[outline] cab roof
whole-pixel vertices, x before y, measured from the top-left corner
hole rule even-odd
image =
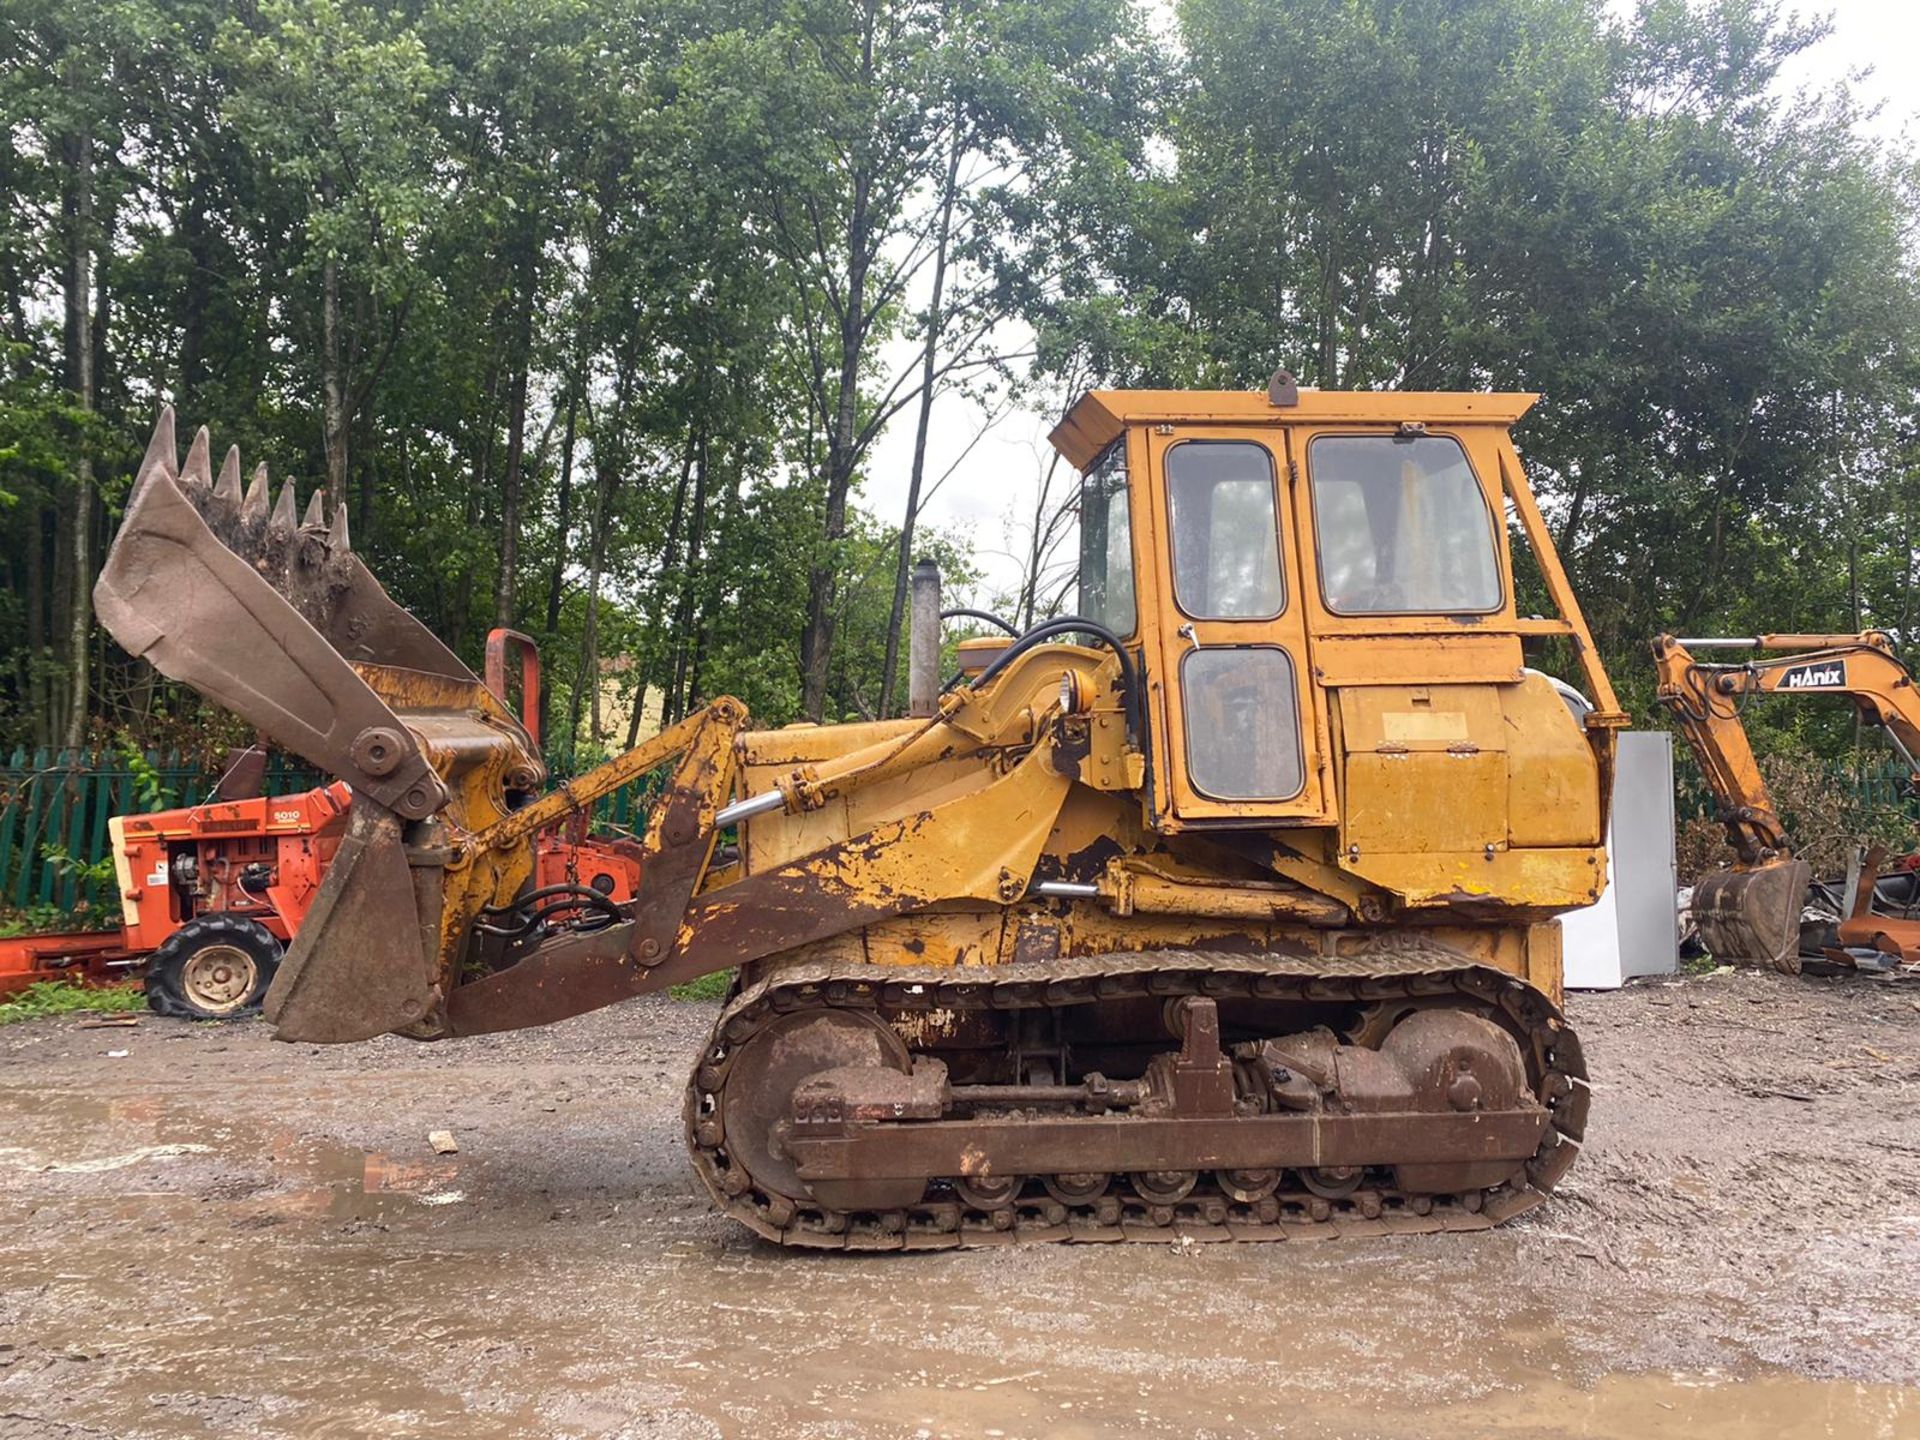
[[[1276,406],[1263,391],[1100,390],[1084,393],[1049,436],[1052,445],[1077,469],[1085,471],[1130,424],[1183,424],[1264,425],[1416,422],[1430,424],[1485,423],[1511,425],[1526,413],[1539,396],[1529,393],[1350,391],[1299,390],[1296,404]]]

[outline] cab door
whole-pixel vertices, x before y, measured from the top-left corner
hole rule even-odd
[[[1178,824],[1199,826],[1328,820],[1325,707],[1313,682],[1307,652],[1301,572],[1288,494],[1285,437],[1278,430],[1161,426],[1147,437],[1155,568],[1168,579],[1155,607],[1158,674],[1153,683],[1163,720],[1156,740],[1158,770],[1168,781],[1159,804]]]

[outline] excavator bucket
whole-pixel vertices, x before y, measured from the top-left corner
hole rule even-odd
[[[434,981],[446,958],[438,950],[440,898],[409,854],[431,848],[427,834],[403,844],[402,827],[440,815],[469,829],[494,817],[467,814],[461,776],[486,760],[509,785],[532,789],[546,774],[525,732],[450,649],[388,596],[352,551],[344,505],[328,516],[323,492],[314,492],[302,516],[291,483],[272,500],[264,465],[243,489],[239,451],[230,449],[216,477],[204,428],[179,461],[171,409],[162,412],[94,595],[99,620],[124,648],[251,723],[277,744],[349,783],[354,791],[351,852],[331,869],[308,924],[302,927],[268,997],[266,1009],[288,1039],[360,1039],[419,1022],[434,1005]]]
[[[1722,962],[1770,967],[1792,975],[1800,971],[1798,948],[1801,913],[1812,873],[1805,860],[1782,858],[1752,870],[1721,870],[1704,877],[1694,889],[1691,909],[1701,940],[1714,957]]]

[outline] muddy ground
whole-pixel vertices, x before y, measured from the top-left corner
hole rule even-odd
[[[81,1029],[72,1017],[0,1029],[0,1436],[820,1437],[973,1436],[1920,1437],[1920,983],[1735,974],[1570,998],[1597,1083],[1587,1150],[1554,1203],[1495,1233],[1325,1245],[1085,1246],[900,1256],[787,1255],[714,1216],[679,1147],[680,1086],[713,1007],[644,1000],[542,1031],[427,1048],[397,1041],[327,1050],[273,1044],[259,1023]],[[459,1154],[435,1156],[428,1131],[456,1133]]]

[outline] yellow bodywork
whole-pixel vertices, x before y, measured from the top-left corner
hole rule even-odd
[[[979,647],[929,718],[752,731],[740,702],[723,698],[634,751],[543,795],[544,772],[524,732],[482,687],[369,664],[354,668],[410,733],[452,799],[404,835],[427,957],[404,1023],[416,1034],[472,1033],[544,1022],[730,966],[746,977],[821,956],[888,966],[985,965],[1174,947],[1344,957],[1414,935],[1559,993],[1558,914],[1599,897],[1615,728],[1625,724],[1508,435],[1534,396],[1302,392],[1289,404],[1243,393],[1111,391],[1085,395],[1053,435],[1083,477],[1083,531],[1093,504],[1106,507],[1083,557],[1083,606],[1099,604],[1096,627],[1034,643]],[[503,951],[475,936],[482,911],[509,908],[529,881],[535,832],[670,764],[645,834],[645,874],[623,923]],[[1578,719],[1551,680],[1526,668],[1523,642],[1554,637],[1570,645],[1589,706]],[[1556,613],[1522,617],[1515,608],[1510,527],[1528,542]],[[313,1015],[334,1008],[325,975],[350,973],[317,936],[298,959]],[[390,879],[401,848],[372,812],[364,823]],[[380,1010],[353,1025],[378,1034]]]
[[[1130,736],[1115,656],[1092,646],[1054,644],[1026,651],[982,688],[952,690],[933,719],[747,732],[738,739],[736,795],[781,794],[781,810],[745,821],[737,864],[708,881],[719,904],[738,882],[774,871],[817,878],[825,897],[913,896],[901,913],[737,959],[752,966],[829,953],[888,965],[986,964],[1168,946],[1347,954],[1408,927],[1558,994],[1561,976],[1556,913],[1597,900],[1605,881],[1606,792],[1619,711],[1507,436],[1532,396],[1303,394],[1284,410],[1258,395],[1096,391],[1074,408],[1053,439],[1084,470],[1119,452],[1126,457],[1136,624],[1119,638],[1144,661],[1139,733]],[[1312,498],[1302,470],[1317,435],[1445,437],[1460,442],[1496,535],[1500,599],[1475,614],[1336,614],[1316,577]],[[1189,441],[1255,443],[1271,460],[1286,599],[1270,616],[1200,620],[1181,611],[1171,573],[1166,454]],[[1299,719],[1299,792],[1276,800],[1221,800],[1192,782],[1186,728],[1207,723],[1183,704],[1176,677],[1184,651],[1276,647],[1292,658]],[[1549,679],[1524,668],[1523,639],[1570,638],[1595,709],[1577,720]],[[1550,620],[1516,615],[1504,516],[1510,503],[1560,612]],[[713,912],[692,914],[682,932],[681,955],[698,958]],[[1056,878],[1080,883],[1083,896],[1035,893]],[[1075,714],[1062,707],[1065,674],[1084,699]]]

